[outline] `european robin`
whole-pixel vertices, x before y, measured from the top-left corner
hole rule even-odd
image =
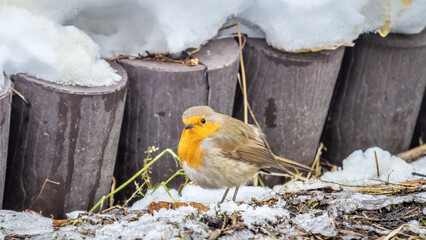
[[[234,202],[238,192],[239,186],[248,182],[259,172],[267,172],[266,168],[283,168],[266,146],[262,138],[263,134],[258,128],[226,115],[216,112],[208,106],[196,106],[188,109],[184,112],[182,117],[184,126],[178,148],[178,154],[182,162],[182,167],[189,178],[195,183],[204,188],[212,189],[227,188],[221,202],[224,201],[228,192],[231,187],[236,187],[233,199]]]

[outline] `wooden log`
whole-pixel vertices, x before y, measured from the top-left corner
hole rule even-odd
[[[422,144],[422,145],[416,147],[404,152],[398,154],[395,156],[399,157],[409,163],[410,163],[419,159],[426,155],[426,144]]]
[[[414,132],[412,141],[411,142],[411,148],[421,145],[426,143],[426,88],[424,93],[422,102],[420,110]]]
[[[263,39],[248,39],[243,54],[246,67],[248,94],[248,100],[262,129],[266,135],[273,152],[277,155],[309,165],[313,162],[317,149],[329,106],[344,50],[340,48],[333,51],[323,51],[312,53],[284,53],[269,47]],[[267,182],[274,184],[281,183],[279,178],[266,176]],[[242,117],[242,107],[237,115]]]
[[[6,168],[8,148],[9,137],[10,115],[12,99],[12,88],[11,83],[8,77],[4,75],[5,79],[3,87],[0,90],[0,210],[2,207],[3,199],[5,182],[6,172]]]
[[[326,126],[324,130],[324,143],[328,150],[324,156],[334,164],[340,165],[343,159],[355,150],[378,146],[389,151],[394,154],[407,150],[413,135],[414,126],[418,115],[426,83],[426,75],[423,70],[426,65],[426,30],[422,33],[417,35],[407,35],[391,34],[385,38],[372,34],[362,35],[356,42],[354,47],[348,49],[344,59],[344,65],[337,84],[335,95]]]
[[[15,88],[28,100],[29,105],[16,96],[12,102],[11,132],[4,204],[6,209],[21,210],[29,208],[37,212],[42,211],[43,215],[48,216],[52,215],[56,218],[62,218],[66,212],[88,209],[110,190],[117,150],[120,129],[123,115],[127,81],[127,76],[123,69],[117,64],[112,64],[122,78],[116,85],[102,87],[90,87],[66,86],[40,80],[24,74],[18,74],[13,77]],[[43,189],[42,187],[46,179],[61,183],[57,185],[48,181]],[[40,197],[37,197],[41,190]]]
[[[309,165],[313,162],[319,142],[319,138],[325,119],[343,54],[343,48],[332,51],[323,51],[312,53],[284,53],[269,47],[263,39],[249,39],[244,49],[244,60],[246,64],[246,70],[248,90],[248,98],[255,115],[267,137],[275,154]]]
[[[232,115],[234,98],[237,84],[236,83],[237,76],[239,65],[239,48],[237,42],[230,38],[226,39],[216,40],[208,42],[199,52],[193,55],[206,67],[206,78],[209,90],[208,93],[208,104],[217,112],[223,113],[228,115]]]
[[[162,150],[166,148],[170,148],[176,151],[183,127],[182,115],[185,110],[192,106],[209,104],[220,111],[228,113],[232,112],[238,68],[238,46],[233,39],[224,39],[210,41],[194,56],[199,58],[201,64],[191,67],[180,64],[146,60],[124,60],[120,62],[129,75],[129,87],[119,148],[118,161],[115,172],[118,184],[122,183],[143,167],[143,160],[149,146],[155,146]],[[166,180],[180,168],[170,156],[165,156],[152,166],[151,180],[154,184]],[[133,191],[132,187],[122,193],[121,198],[128,198]],[[170,186],[178,188],[183,178],[171,182]]]

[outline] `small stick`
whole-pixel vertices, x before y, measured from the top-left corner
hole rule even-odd
[[[12,88],[13,93],[17,95],[28,105],[30,105],[30,104],[22,94],[16,90],[17,89]]]
[[[112,178],[112,183],[111,187],[110,192],[113,192],[115,189],[116,184],[116,180],[114,176]],[[110,198],[110,208],[112,208],[114,203],[114,195],[111,195]]]
[[[48,182],[51,183],[55,184],[60,185],[60,182],[53,181],[48,179],[49,178],[46,178],[38,195],[34,201],[33,202],[28,209],[31,209],[35,202],[40,198],[45,187],[45,186]]]
[[[424,144],[417,147],[411,149],[407,151],[398,154],[395,156],[399,157],[409,163],[410,163],[426,155],[426,144]]]
[[[315,177],[318,177],[320,175],[321,171],[320,163],[320,159],[322,152],[323,147],[324,149],[324,144],[321,142],[319,146],[316,154],[315,159],[313,163],[311,168],[314,169],[315,169]],[[307,176],[308,180],[311,176],[311,173],[313,172],[309,172]]]
[[[380,176],[379,167],[377,154],[375,150],[374,152],[376,165],[377,175],[378,179]]]
[[[253,112],[249,103],[247,103],[247,106],[249,111],[252,118],[255,123],[255,124],[259,130],[263,133],[263,131],[261,129],[260,125],[257,120]],[[266,146],[272,154],[272,151],[268,142],[266,139],[264,134],[262,134],[262,138]],[[241,91],[243,91],[241,80],[240,74],[238,72],[237,77],[238,81]]]

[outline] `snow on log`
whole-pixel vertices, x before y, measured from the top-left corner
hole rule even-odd
[[[412,35],[389,34],[385,39],[376,34],[364,34],[357,40],[354,48],[349,48],[343,62],[342,73],[338,80],[335,95],[324,132],[324,143],[328,150],[324,156],[334,163],[339,164],[354,150],[363,149],[373,146],[378,146],[389,151],[394,154],[401,152],[409,148],[426,84],[426,76],[423,69],[426,64],[426,30],[420,34]]]
[[[18,97],[14,97],[12,107],[10,142],[4,203],[5,209],[22,210],[29,208],[37,212],[42,211],[43,215],[48,216],[52,215],[56,218],[62,218],[66,212],[89,208],[104,195],[109,192],[114,168],[126,94],[127,76],[123,69],[117,64],[111,64],[122,78],[116,85],[97,87],[86,87],[61,85],[37,79],[24,74],[17,74],[12,78],[15,82],[15,88],[28,100],[28,104]],[[60,183],[47,182],[43,188],[46,179]]]
[[[7,156],[8,148],[9,137],[10,115],[12,99],[12,90],[11,83],[7,76],[5,76],[4,80],[4,86],[0,90],[0,210],[2,207],[6,170]]]
[[[193,66],[186,66],[176,63],[167,63],[149,60],[124,60],[120,62],[129,75],[129,89],[127,98],[115,175],[119,184],[125,181],[143,167],[143,160],[149,146],[156,146],[160,149],[171,148],[176,152],[183,125],[181,117],[183,112],[189,107],[197,105],[210,105],[217,111],[229,114],[232,112],[239,62],[239,49],[237,43],[232,39],[212,40],[193,56],[199,58],[200,64]],[[152,166],[152,182],[156,183],[167,180],[171,176],[180,168],[171,156],[165,156]],[[171,186],[178,187],[181,182],[172,180]],[[123,192],[128,198],[132,192],[132,188]]]
[[[246,65],[246,70],[249,102],[259,123],[267,138],[274,154],[306,164],[311,164],[315,156],[331,99],[335,82],[337,78],[344,50],[343,48],[312,53],[287,53],[276,50],[268,46],[264,40],[258,39],[248,39],[244,51],[244,61]],[[279,179],[275,177],[265,177],[270,179],[270,183],[279,183]],[[238,115],[242,115],[242,107]]]

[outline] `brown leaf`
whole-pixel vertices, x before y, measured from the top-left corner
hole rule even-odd
[[[186,203],[177,202],[173,203],[173,209],[176,209],[181,207],[188,206],[188,204]]]
[[[159,201],[161,202],[151,202],[148,206],[148,210],[151,214],[152,213],[155,211],[159,212],[158,211],[163,208],[170,209],[172,204],[169,202]]]
[[[190,201],[190,206],[191,206],[195,208],[200,211],[205,212],[209,209],[208,208],[202,204],[201,203],[191,202]]]
[[[151,202],[148,206],[148,211],[151,213],[155,212],[153,211],[158,211],[163,208],[168,209],[176,209],[182,207],[188,206],[188,204],[186,203],[176,202],[174,203],[161,201],[159,202]],[[202,204],[201,203],[191,202],[189,205],[195,208],[200,211],[202,211],[204,212],[208,210],[208,208]]]

